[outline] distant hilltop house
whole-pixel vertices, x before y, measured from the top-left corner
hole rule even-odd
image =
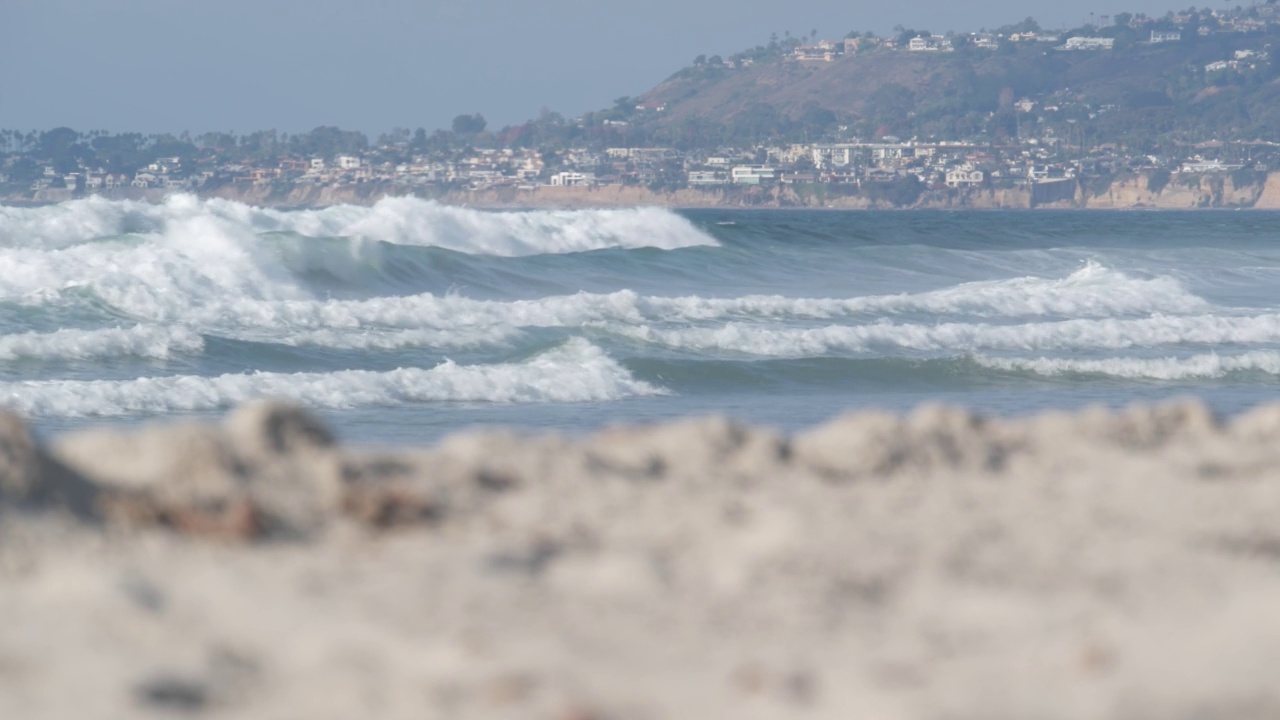
[[[1059,36],[1051,34],[1042,34],[1035,32],[1024,32],[1010,34],[1008,39],[1012,42],[1016,43],[1023,42],[1050,42],[1055,43],[1060,40]]]
[[[801,45],[794,48],[790,56],[791,60],[806,62],[833,62],[847,46],[847,42],[839,45],[835,41],[823,40],[814,45]]]
[[[999,48],[999,40],[995,35],[988,33],[976,33],[970,35],[970,40],[973,46],[977,48],[992,50]]]
[[[1150,37],[1150,44],[1156,44],[1168,42],[1176,42],[1181,41],[1182,35],[1180,31],[1158,31],[1152,30]]]
[[[919,36],[911,39],[908,43],[907,48],[908,52],[948,52],[953,50],[952,42],[949,38],[938,36]]]
[[[1266,21],[1247,18],[1233,18],[1222,23],[1222,27],[1233,32],[1243,33],[1260,32],[1265,30],[1267,26]]]
[[[852,55],[865,46],[870,47],[882,45],[886,43],[886,39],[878,37],[857,36],[849,38],[843,39],[843,51],[845,55]]]
[[[1114,48],[1115,38],[1088,37],[1076,36],[1067,39],[1062,49],[1069,51],[1094,50],[1110,50]]]
[[[1267,59],[1269,53],[1250,50],[1237,50],[1234,54],[1234,59],[1217,61],[1204,65],[1205,73],[1212,73],[1226,71],[1239,71],[1243,69],[1257,69],[1256,61]]]

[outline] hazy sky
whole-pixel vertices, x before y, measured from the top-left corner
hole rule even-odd
[[[1130,0],[1123,6],[1100,0],[903,0],[899,2],[856,0],[357,0],[3,0],[0,12],[0,128],[44,129],[64,124],[83,130],[191,131],[276,129],[291,132],[329,124],[376,133],[395,127],[444,127],[459,113],[481,112],[493,128],[533,117],[545,106],[569,116],[610,105],[617,96],[640,94],[702,53],[726,55],[767,41],[771,31],[839,38],[852,29],[887,33],[897,24],[941,33],[994,27],[1034,15],[1044,26],[1076,26],[1096,15],[1125,11],[1157,14],[1186,6],[1166,0]]]

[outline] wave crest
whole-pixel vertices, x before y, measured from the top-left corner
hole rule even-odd
[[[1078,359],[1058,358],[995,358],[976,356],[973,361],[986,368],[1008,371],[1021,371],[1047,376],[1057,376],[1073,374],[1094,375],[1126,379],[1170,380],[1222,378],[1232,373],[1253,371],[1273,375],[1280,375],[1280,352],[1262,350],[1235,355],[1222,356],[1215,353],[1200,354],[1187,357]]]
[[[325,373],[273,373],[229,374],[211,377],[185,375],[116,381],[34,381],[0,384],[0,405],[31,416],[104,416],[218,410],[258,397],[292,400],[312,407],[333,409],[426,402],[469,402],[514,403],[609,401],[629,397],[664,394],[666,390],[637,379],[601,349],[576,338],[562,346],[518,363],[462,366],[448,361],[430,369],[405,368],[384,372],[353,370]]]
[[[64,329],[48,333],[31,332],[0,336],[0,361],[31,360],[91,360],[127,356],[157,359],[167,359],[180,354],[197,354],[204,349],[204,340],[200,334],[187,328],[138,325],[130,328],[108,328],[88,330]]]
[[[687,351],[723,351],[771,357],[809,357],[841,352],[865,352],[881,349],[903,349],[919,351],[1042,350],[1114,349],[1186,344],[1247,344],[1280,342],[1280,314],[1265,314],[1254,316],[1158,316],[1136,319],[1085,319],[1002,325],[981,323],[901,324],[886,322],[852,326],[833,325],[819,328],[773,328],[743,323],[728,323],[720,327],[667,329],[648,326],[600,326],[605,330],[631,339]]]
[[[190,194],[176,194],[157,204],[92,197],[40,208],[0,208],[0,246],[55,249],[119,235],[172,236],[185,225],[220,230],[232,238],[280,231],[312,237],[341,237],[406,245],[439,247],[464,253],[509,256],[579,252],[612,248],[651,248],[669,249],[718,244],[679,214],[660,208],[492,212],[444,205],[411,197],[384,198],[371,207],[344,205],[315,210],[280,211],[222,199],[200,199]]]

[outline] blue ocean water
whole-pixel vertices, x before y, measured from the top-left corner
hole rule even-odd
[[[958,404],[1001,415],[1196,396],[1226,416],[1280,396],[1280,215],[1261,212],[865,212],[631,209],[488,212],[405,198],[384,200],[375,206],[282,211],[178,195],[159,205],[95,198],[36,208],[0,208],[0,403],[29,417],[44,434],[91,424],[216,416],[247,398],[272,395],[313,406],[352,442],[421,443],[476,424],[580,432],[615,423],[640,423],[710,412],[793,430],[857,407],[906,410],[928,401]]]

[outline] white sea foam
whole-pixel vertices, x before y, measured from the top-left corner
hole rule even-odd
[[[32,416],[96,416],[216,410],[256,397],[271,397],[296,401],[313,407],[340,408],[445,401],[511,403],[579,402],[602,401],[665,393],[663,389],[637,379],[597,347],[577,338],[558,348],[518,363],[464,366],[447,361],[431,369],[404,368],[386,372],[355,370],[326,373],[274,373],[230,374],[213,377],[189,376],[158,377],[119,381],[34,381],[0,384],[0,405]]]
[[[1110,317],[1115,315],[1156,313],[1181,314],[1204,311],[1210,307],[1207,302],[1184,289],[1174,277],[1162,276],[1148,279],[1136,278],[1090,261],[1086,266],[1062,279],[1031,277],[965,283],[924,293],[856,297],[844,299],[812,298],[787,298],[779,296],[749,296],[737,298],[643,298],[636,303],[647,316],[670,314],[677,320],[717,319],[734,316],[831,318],[859,314],[915,312],[1003,317],[1058,315],[1081,317]]]
[[[0,208],[0,299],[38,304],[71,288],[89,288],[106,302],[126,312],[142,315],[156,305],[193,305],[233,296],[269,300],[308,298],[291,273],[251,228],[205,210],[204,202],[188,196],[176,196],[161,206],[93,198],[45,208],[29,209]],[[103,211],[117,223],[105,232],[109,236],[143,232],[143,237],[90,243],[74,234],[88,225],[95,232],[108,221],[93,223],[52,222],[48,229],[35,222],[5,225],[15,213],[73,215]],[[56,232],[66,232],[66,237],[45,234]]]
[[[1236,355],[1200,354],[1188,357],[1080,359],[1054,358],[997,358],[974,356],[974,361],[980,365],[993,369],[1030,372],[1047,376],[1070,374],[1093,374],[1126,379],[1172,380],[1218,378],[1234,372],[1254,371],[1280,376],[1280,351],[1259,350]]]
[[[279,328],[296,330],[394,328],[468,329],[506,327],[574,327],[590,323],[683,323],[731,320],[816,319],[907,312],[1017,317],[1068,313],[1088,317],[1159,312],[1177,314],[1206,310],[1208,303],[1182,289],[1174,278],[1136,279],[1092,264],[1063,280],[1028,278],[962,285],[922,294],[858,297],[845,299],[781,297],[756,295],[734,298],[672,297],[642,296],[629,289],[606,294],[583,293],[509,302],[430,294],[350,300],[294,300],[266,301],[250,298],[214,298],[194,306],[167,295],[138,295],[121,298],[122,309],[150,321],[177,321],[218,328]]]
[[[637,340],[683,350],[731,352],[774,357],[811,357],[834,353],[900,349],[933,351],[1114,349],[1185,344],[1248,344],[1280,342],[1280,314],[1265,314],[1254,316],[1158,316],[1136,319],[1085,319],[1002,325],[982,323],[902,324],[886,322],[852,326],[834,325],[817,328],[776,328],[733,322],[712,328],[660,328],[649,326],[609,326],[602,329]]]
[[[460,349],[471,349],[510,345],[521,333],[517,328],[496,326],[490,327],[447,329],[423,329],[391,330],[375,328],[355,329],[329,329],[290,331],[283,333],[241,335],[238,339],[251,340],[291,346],[311,346],[335,349],[362,350],[390,350],[411,348]]]
[[[255,208],[239,203],[177,195],[157,204],[91,198],[40,209],[0,208],[0,299],[38,305],[60,301],[68,290],[85,289],[119,312],[145,322],[178,322],[232,335],[237,328],[318,330],[322,329],[512,327],[571,327],[589,323],[671,323],[764,319],[822,319],[911,312],[996,317],[1068,316],[1091,317],[1160,313],[1177,315],[1206,311],[1210,306],[1171,277],[1137,278],[1092,262],[1064,278],[1027,277],[968,283],[923,293],[837,298],[794,298],[770,294],[723,298],[643,296],[628,290],[604,294],[581,294],[512,302],[487,301],[428,294],[349,301],[316,301],[258,234],[277,230],[376,237],[370,227],[387,225],[397,240],[508,254],[650,244],[668,248],[713,241],[676,214],[652,209],[577,212],[486,213],[404,198],[384,200],[372,208],[342,206],[321,210],[288,212]],[[137,238],[108,242],[83,242],[96,234],[138,234]]]
[[[0,361],[27,360],[84,360],[128,356],[161,359],[166,359],[179,354],[195,354],[202,351],[204,344],[202,335],[187,328],[137,325],[129,328],[109,328],[88,330],[65,329],[47,333],[23,333],[0,336]]]
[[[715,240],[678,214],[661,208],[649,208],[561,211],[486,212],[407,197],[383,199],[370,208],[344,205],[317,210],[279,211],[221,199],[200,200],[190,195],[175,195],[158,204],[90,198],[42,208],[0,208],[0,247],[61,248],[99,238],[121,235],[172,236],[185,225],[221,229],[233,237],[271,232],[291,232],[313,237],[346,237],[408,245],[434,246],[468,253],[512,256],[586,251],[610,248],[650,247],[668,249],[717,244]]]

